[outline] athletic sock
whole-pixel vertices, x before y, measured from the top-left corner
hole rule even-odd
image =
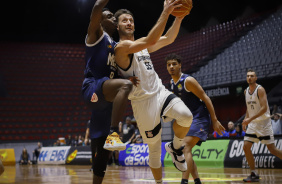
[[[180,148],[182,146],[183,142],[184,139],[181,139],[177,137],[174,135],[173,142],[173,146],[175,150],[176,148],[176,150]]]
[[[197,184],[202,184],[200,180],[200,178],[196,178],[195,180],[194,178],[194,183]]]
[[[156,184],[163,184],[162,178],[161,180],[155,180],[156,182]]]
[[[113,127],[112,125],[111,129],[110,134],[114,132],[117,132],[117,134],[119,130],[118,126]]]
[[[188,184],[188,179],[182,179],[181,182],[181,184]]]

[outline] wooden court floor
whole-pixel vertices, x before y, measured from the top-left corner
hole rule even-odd
[[[5,166],[5,172],[0,177],[0,183],[23,184],[92,184],[92,174],[89,170],[90,166],[86,166],[54,165],[28,165],[22,166],[17,164],[16,166]],[[155,184],[149,167],[134,167],[112,166],[108,166],[103,184]],[[243,183],[241,180],[249,175],[249,169],[233,168],[198,168],[199,174],[203,183],[212,184],[232,184]],[[271,184],[282,184],[282,169],[258,169],[261,179],[260,183]],[[180,184],[181,173],[173,167],[166,167],[163,171],[163,180],[165,184],[172,183]],[[189,183],[194,183],[190,178]]]

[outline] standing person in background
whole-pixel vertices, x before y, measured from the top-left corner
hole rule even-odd
[[[119,68],[120,73],[125,77],[135,76],[140,79],[140,84],[132,90],[128,97],[131,102],[133,113],[137,123],[144,142],[148,144],[149,152],[149,165],[155,180],[156,184],[162,184],[161,145],[161,117],[166,122],[176,119],[176,121],[173,125],[175,135],[173,141],[169,143],[170,153],[176,168],[183,171],[187,170],[187,165],[182,151],[183,149],[182,143],[184,138],[188,131],[193,118],[190,111],[181,100],[165,88],[154,69],[153,64],[150,58],[150,53],[154,52],[165,46],[170,44],[174,41],[178,34],[182,20],[189,12],[181,17],[176,17],[174,22],[164,36],[162,36],[169,16],[176,7],[180,7],[179,0],[173,1],[169,0],[165,0],[162,12],[157,22],[146,37],[135,40],[134,36],[135,26],[133,15],[131,12],[125,9],[118,10],[115,14],[117,22],[120,41],[115,48],[115,54],[116,62]]]
[[[244,147],[243,147],[247,161],[250,167],[251,171],[251,175],[242,181],[247,182],[259,182],[260,178],[255,169],[255,162],[254,157],[252,153],[251,148],[254,142],[258,143],[260,140],[262,144],[266,144],[267,147],[270,152],[271,153],[281,159],[282,159],[282,150],[277,149],[274,144],[274,138],[273,133],[270,116],[270,112],[268,104],[267,97],[265,90],[262,86],[256,83],[257,79],[256,71],[252,70],[248,70],[247,75],[247,83],[249,84],[248,88],[244,91],[245,95],[246,104],[247,108],[246,115],[242,123],[243,129],[246,133],[244,137]]]
[[[132,140],[135,136],[135,129],[134,125],[131,124],[131,119],[130,117],[126,117],[126,120],[124,125],[123,123],[122,132],[122,141],[126,143],[131,143]]]
[[[273,115],[273,119],[271,120],[272,124],[272,127],[274,135],[282,135],[282,123],[281,118],[282,120],[282,114],[276,113]]]
[[[34,159],[37,163],[37,160],[39,156],[42,146],[40,142],[37,143],[37,148],[34,149],[33,154],[33,161]]]
[[[69,134],[67,140],[66,139],[66,144],[67,146],[71,146],[72,142],[72,138],[71,134]]]
[[[75,146],[75,148],[78,144],[78,136],[76,134],[74,138],[72,141],[71,146]]]
[[[90,107],[92,111],[90,129],[91,146],[93,166],[93,171],[94,175],[93,180],[93,184],[98,184],[102,183],[107,165],[110,151],[106,150],[122,150],[126,148],[126,145],[121,142],[117,134],[119,121],[121,121],[127,105],[128,99],[127,99],[133,85],[130,80],[122,79],[117,79],[118,75],[114,54],[114,50],[116,43],[112,38],[113,33],[116,31],[115,18],[112,12],[104,8],[110,0],[97,0],[94,5],[91,14],[87,34],[85,41],[86,48],[85,61],[84,80],[82,86],[82,95],[85,102]],[[111,128],[114,134],[108,136]]]
[[[196,145],[200,146],[202,142],[205,142],[208,136],[210,124],[212,123],[214,129],[218,134],[222,135],[222,133],[225,129],[217,119],[214,109],[213,105],[210,99],[206,94],[200,85],[197,80],[187,74],[182,73],[181,68],[181,58],[179,55],[172,53],[165,58],[168,73],[171,75],[171,79],[170,84],[171,84],[170,89],[173,93],[182,99],[185,104],[191,111],[193,115],[193,120],[189,131],[184,140],[185,145],[184,149],[189,154],[185,155],[188,166],[186,171],[182,173],[182,179],[181,184],[187,184],[189,179],[189,175],[191,174],[194,180],[195,184],[201,184],[201,183],[195,162],[193,160],[192,152],[192,148]]]

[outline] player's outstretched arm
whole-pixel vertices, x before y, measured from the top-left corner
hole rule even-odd
[[[151,53],[156,51],[174,42],[179,32],[181,26],[182,20],[183,20],[185,16],[189,14],[189,12],[187,12],[187,13],[180,17],[176,17],[175,20],[172,25],[169,29],[164,36],[161,36],[157,43],[152,46],[148,48],[148,52]]]
[[[210,114],[212,123],[213,125],[214,130],[220,135],[222,135],[222,133],[225,129],[218,120],[216,116],[214,108],[212,103],[210,99],[206,94],[201,86],[197,81],[197,80],[192,77],[187,77],[185,81],[185,85],[186,89],[190,91],[200,99],[204,102]]]
[[[90,15],[90,20],[87,33],[88,34],[86,42],[89,44],[93,44],[94,43],[102,36],[103,32],[103,31],[102,27],[100,23],[102,18],[102,11],[103,9],[107,4],[109,0],[97,0],[94,5],[92,9],[91,16]]]

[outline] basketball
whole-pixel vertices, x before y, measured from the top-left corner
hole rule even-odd
[[[187,13],[189,14],[193,6],[193,4],[192,0],[182,0],[177,4],[182,4],[182,6],[178,7],[175,8],[171,14],[176,17],[180,17]]]

